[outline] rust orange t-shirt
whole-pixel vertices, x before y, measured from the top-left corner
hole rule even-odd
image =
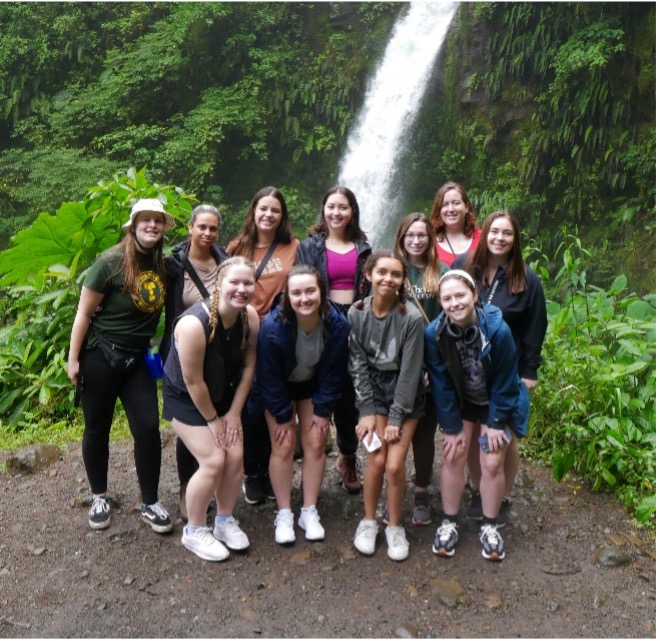
[[[267,315],[271,308],[274,299],[278,293],[284,290],[287,274],[295,262],[297,248],[300,242],[296,239],[286,244],[279,243],[262,272],[256,284],[254,297],[251,304],[257,311],[260,321]],[[268,250],[268,247],[255,249],[251,260],[256,270]],[[238,238],[234,238],[227,247],[227,252],[233,256],[238,244]]]

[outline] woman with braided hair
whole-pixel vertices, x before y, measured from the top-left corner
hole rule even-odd
[[[163,389],[163,417],[170,421],[175,432],[199,463],[199,468],[187,483],[186,498],[188,521],[182,536],[182,544],[202,559],[220,562],[229,556],[228,549],[243,550],[249,546],[249,540],[232,515],[241,484],[243,471],[243,441],[241,412],[251,386],[254,373],[259,322],[255,311],[249,304],[255,292],[255,271],[249,261],[241,257],[233,257],[219,265],[216,283],[210,300],[194,303],[176,322],[173,333],[174,341],[164,368]],[[217,513],[213,530],[206,526],[206,512],[211,499],[215,493]]]
[[[385,531],[390,559],[400,561],[407,559],[409,547],[401,520],[406,486],[405,473],[406,456],[419,418],[424,414],[425,392],[422,374],[424,326],[421,313],[414,304],[406,300],[405,280],[408,269],[403,258],[391,251],[377,250],[367,260],[364,267],[365,285],[371,285],[372,294],[350,308],[348,314],[351,330],[349,344],[349,371],[354,382],[359,421],[356,430],[358,439],[363,441],[368,451],[368,463],[364,478],[364,502],[365,514],[354,537],[354,546],[364,555],[374,555],[378,528],[376,510],[385,477],[387,473],[387,497],[389,509],[389,522]]]

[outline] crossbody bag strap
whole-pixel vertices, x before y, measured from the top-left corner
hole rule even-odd
[[[187,272],[199,291],[202,295],[203,299],[207,299],[211,296],[201,280],[198,274],[186,256],[184,267]]]
[[[255,282],[257,281],[265,268],[268,262],[275,250],[278,244],[278,241],[274,241],[270,246],[264,257],[257,268],[255,274]]]
[[[427,325],[431,323],[419,300],[415,292],[414,287],[411,282],[407,277],[406,281],[407,281],[408,288],[412,295],[416,303],[419,310],[422,314],[425,320]]]

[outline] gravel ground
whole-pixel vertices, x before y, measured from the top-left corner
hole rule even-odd
[[[295,546],[282,548],[273,539],[274,503],[248,507],[241,495],[235,515],[251,539],[250,551],[218,564],[203,562],[180,545],[182,522],[177,518],[173,535],[159,536],[139,521],[137,484],[130,441],[111,445],[110,490],[120,504],[107,531],[91,531],[87,525],[88,494],[79,446],[73,446],[40,472],[0,474],[0,637],[244,637],[259,638],[414,637],[547,637],[656,638],[655,541],[633,527],[623,510],[613,498],[595,494],[571,480],[557,485],[548,469],[525,461],[507,527],[503,531],[508,553],[503,563],[493,563],[481,559],[477,526],[463,519],[460,524],[461,541],[453,559],[438,559],[430,551],[436,525],[417,528],[410,523],[412,492],[406,498],[406,528],[411,547],[410,559],[400,564],[388,560],[382,529],[374,557],[361,557],[352,546],[352,536],[362,514],[361,496],[349,497],[336,483],[335,458],[329,456],[319,509],[327,534],[323,543],[308,543],[299,529]],[[176,518],[178,493],[172,433],[163,432],[162,502]],[[293,505],[300,507],[299,472],[294,480]],[[440,508],[437,484],[433,490],[434,508]]]

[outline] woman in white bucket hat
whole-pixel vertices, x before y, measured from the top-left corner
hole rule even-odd
[[[119,243],[103,252],[91,266],[85,278],[71,335],[67,374],[74,385],[82,406],[85,423],[82,446],[83,458],[93,497],[88,517],[89,526],[96,531],[110,526],[110,508],[107,495],[108,483],[109,439],[116,400],[120,399],[125,410],[133,437],[136,468],[142,499],[141,518],[159,533],[171,532],[173,525],[167,512],[158,502],[161,450],[156,382],[149,372],[145,359],[150,340],[156,330],[165,298],[165,268],[162,250],[164,233],[174,226],[174,220],[158,199],[140,199],[132,206],[129,219],[122,227],[126,234]]]

